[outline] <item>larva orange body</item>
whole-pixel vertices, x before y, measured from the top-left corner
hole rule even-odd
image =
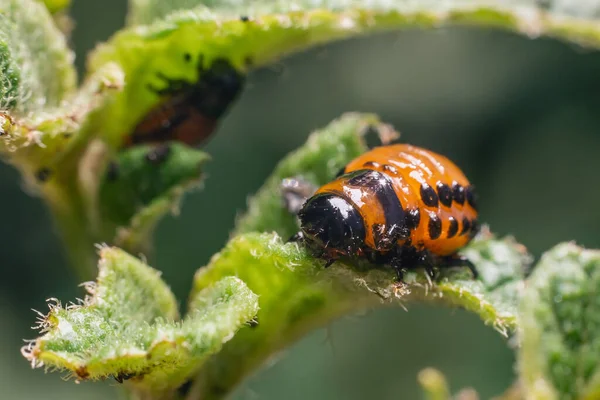
[[[302,233],[305,242],[331,260],[341,256],[368,256],[371,260],[400,265],[404,268],[412,263],[442,258],[454,258],[457,251],[468,243],[477,231],[477,210],[473,188],[461,170],[448,158],[425,149],[405,144],[396,144],[375,148],[351,161],[335,180],[322,186],[304,204],[299,213]]]

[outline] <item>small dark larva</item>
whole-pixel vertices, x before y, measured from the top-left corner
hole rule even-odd
[[[204,68],[203,57],[199,57],[197,61],[199,80],[195,82],[169,78],[162,74],[157,75],[165,83],[165,87],[159,88],[149,85],[150,90],[160,96],[165,96],[166,100],[148,112],[137,125],[124,143],[125,147],[141,143],[161,143],[172,140],[176,140],[192,146],[197,146],[203,143],[215,130],[219,121],[239,95],[244,87],[245,77],[227,60],[223,58],[218,58],[212,61],[209,68]],[[184,53],[184,62],[192,62],[191,54]]]
[[[459,168],[447,158],[428,150],[405,144],[396,144],[376,148],[360,156],[348,164],[333,181],[321,187],[303,205],[298,215],[302,229],[298,236],[319,256],[325,258],[329,264],[341,257],[366,257],[375,263],[390,264],[397,270],[402,280],[402,270],[419,264],[427,267],[430,273],[434,265],[466,265],[476,274],[474,267],[466,260],[458,257],[455,253],[470,241],[477,231],[477,212],[473,187]]]

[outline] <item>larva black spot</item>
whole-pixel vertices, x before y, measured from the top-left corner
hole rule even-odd
[[[245,15],[241,15],[243,16],[240,16],[240,21],[243,22],[247,22],[249,21],[249,17]]]
[[[449,218],[449,222],[450,224],[448,230],[447,237],[450,238],[454,237],[458,232],[459,226],[458,222],[454,217],[450,216]]]
[[[430,238],[432,239],[436,239],[440,237],[442,230],[442,224],[441,219],[435,214],[430,212],[429,217],[428,230]]]
[[[465,201],[465,198],[464,187],[455,181],[454,181],[452,185],[452,192],[453,200],[457,203],[463,205]]]
[[[475,210],[477,210],[477,206],[476,195],[474,189],[475,188],[471,185],[466,188],[466,199],[469,205]]]
[[[449,208],[452,204],[452,192],[451,188],[447,185],[441,182],[437,182],[437,189],[439,200],[441,204]]]
[[[466,217],[464,217],[462,221],[463,226],[461,231],[460,235],[463,235],[467,233],[471,228],[471,224],[470,220]]]
[[[420,190],[420,192],[421,198],[424,204],[429,207],[438,207],[438,196],[433,188],[427,184],[422,184]]]
[[[184,52],[183,58],[184,56],[184,61],[186,62],[190,62],[192,58],[191,54],[186,52],[185,54]]]
[[[416,229],[419,225],[420,221],[420,212],[418,208],[416,208],[408,211],[406,215],[406,221],[405,223],[408,229],[412,230]]]

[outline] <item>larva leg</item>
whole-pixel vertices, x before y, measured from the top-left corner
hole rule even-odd
[[[395,271],[398,282],[400,282],[404,283],[403,276],[404,278],[404,273],[406,272],[407,268],[401,257],[393,257],[390,261],[390,265],[394,270]]]
[[[435,272],[434,267],[438,266],[435,258],[429,251],[425,250],[423,251],[422,251],[420,256],[419,259],[425,270],[428,275],[433,279],[435,276]]]
[[[315,255],[318,258],[325,260],[325,263],[324,268],[327,268],[333,264],[336,260],[336,258],[328,254],[327,251],[323,250],[323,252]],[[301,230],[293,235],[288,239],[286,243],[295,242],[300,242],[303,240],[304,236]]]

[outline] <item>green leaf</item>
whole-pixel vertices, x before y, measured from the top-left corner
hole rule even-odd
[[[518,243],[511,236],[500,240],[495,239],[484,225],[481,233],[466,247],[459,253],[468,258],[476,267],[480,275],[478,280],[474,280],[468,275],[463,279],[458,278],[442,280],[439,284],[439,290],[447,301],[454,302],[458,305],[478,314],[486,323],[490,324],[502,334],[506,335],[517,327],[517,306],[520,302],[524,292],[524,274],[529,267],[533,259],[524,246]]]
[[[562,243],[545,253],[528,280],[524,297],[521,306],[521,329],[522,342],[519,358],[519,368],[528,399],[597,399],[600,395],[600,372],[599,368],[600,342],[600,301],[598,295],[600,288],[600,250],[584,250],[572,243]]]
[[[391,127],[382,123],[374,115],[353,113],[345,115],[310,136],[305,144],[282,160],[265,184],[249,202],[249,211],[239,219],[234,238],[206,267],[199,270],[195,278],[194,291],[200,290],[225,276],[238,276],[261,298],[261,309],[258,316],[259,327],[243,332],[224,348],[200,373],[197,390],[209,399],[229,390],[273,353],[287,346],[303,334],[341,315],[391,302],[401,306],[410,301],[423,301],[464,308],[474,313],[505,336],[517,326],[517,308],[523,288],[523,275],[532,260],[525,248],[511,238],[495,239],[486,227],[461,253],[474,263],[481,276],[475,281],[467,269],[442,269],[436,282],[431,283],[421,270],[406,272],[404,279],[408,285],[398,285],[392,269],[378,267],[365,263],[347,266],[339,262],[324,270],[321,261],[313,258],[297,243],[282,244],[280,237],[287,238],[299,230],[295,218],[283,207],[280,186],[283,178],[297,176],[316,184],[330,181],[345,164],[366,149],[365,132],[375,132],[385,141],[398,135]]]
[[[533,7],[508,7],[502,2],[454,2],[414,4],[410,2],[361,1],[329,0],[294,3],[241,1],[207,2],[178,0],[174,2],[144,1],[132,2],[131,22],[149,24],[133,26],[118,33],[107,43],[97,48],[90,58],[89,66],[91,73],[108,62],[115,62],[121,66],[127,78],[128,85],[103,111],[101,132],[104,139],[113,147],[119,147],[138,122],[152,109],[165,99],[148,89],[148,84],[165,85],[159,75],[193,84],[200,79],[199,64],[208,69],[214,59],[220,58],[228,60],[240,73],[272,63],[286,55],[329,42],[385,31],[415,28],[424,29],[437,29],[449,26],[474,26],[509,30],[528,37],[550,36],[596,47],[600,46],[600,25],[594,22],[550,14]],[[249,16],[249,21],[241,20],[239,16]]]
[[[76,83],[76,77],[73,62],[73,53],[67,46],[65,38],[55,25],[53,19],[44,5],[34,0],[0,0],[0,104],[2,109],[14,110],[13,116],[22,115],[31,111],[47,110],[59,106],[62,99],[74,90]]]
[[[87,79],[80,89],[66,100],[63,107],[21,117],[14,117],[7,114],[0,114],[0,126],[2,130],[0,137],[0,150],[11,163],[23,171],[25,179],[32,185],[43,184],[38,189],[43,189],[48,182],[54,182],[61,180],[71,185],[76,184],[77,164],[81,158],[85,149],[80,147],[73,157],[73,151],[74,143],[78,138],[81,129],[90,123],[90,112],[107,100],[107,96],[113,92],[122,88],[124,84],[122,72],[115,63],[108,63]],[[41,169],[48,171],[47,179],[41,181],[36,177]]]
[[[171,13],[182,10],[189,10],[202,5],[209,5],[213,1],[193,0],[172,0],[167,2],[160,0],[130,0],[127,19],[128,25],[149,24],[166,17]]]
[[[229,277],[198,293],[192,300],[189,315],[179,323],[176,302],[170,290],[160,278],[160,274],[133,257],[116,248],[102,248],[97,284],[86,284],[89,295],[80,304],[63,307],[58,303],[51,305],[49,314],[41,319],[42,336],[23,349],[23,355],[36,367],[43,366],[70,371],[78,380],[99,379],[114,376],[118,381],[127,380],[134,390],[141,392],[151,392],[155,395],[175,389],[211,354],[217,351],[237,330],[254,317],[258,309],[257,297],[237,278]]]
[[[69,7],[71,3],[71,0],[36,0],[43,3],[49,11],[50,13],[54,14],[63,11]]]
[[[390,303],[402,306],[412,301],[426,301],[453,307],[461,307],[479,315],[483,320],[504,334],[515,328],[518,293],[511,297],[501,292],[508,290],[510,284],[519,282],[521,272],[509,280],[497,278],[515,270],[523,271],[530,259],[523,248],[511,239],[499,240],[484,234],[477,238],[465,251],[482,275],[482,281],[473,281],[469,272],[462,269],[445,269],[437,281],[432,284],[421,270],[407,273],[405,279],[409,285],[397,285],[394,272],[389,269],[362,265],[358,266],[336,263],[324,270],[321,261],[313,258],[297,243],[284,244],[276,234],[247,233],[237,236],[205,267],[199,270],[194,281],[194,294],[226,276],[235,276],[243,280],[253,292],[261,297],[261,309],[258,314],[258,327],[241,332],[201,369],[197,385],[203,399],[217,398],[235,386],[242,378],[262,364],[271,355],[287,346],[307,332],[342,315]]]
[[[288,237],[297,232],[298,228],[294,216],[286,209],[283,202],[280,188],[283,179],[293,177],[301,177],[312,184],[321,185],[331,180],[339,170],[345,166],[352,159],[363,153],[368,149],[363,136],[368,132],[375,131],[383,142],[399,136],[390,126],[382,123],[375,115],[370,114],[348,113],[334,121],[324,128],[312,133],[305,145],[288,155],[278,164],[270,177],[257,193],[249,200],[248,211],[237,221],[235,233],[238,234],[247,232],[258,231],[264,232],[275,231],[282,237]]]
[[[102,240],[114,240],[117,232],[117,244],[133,252],[143,249],[157,222],[168,212],[176,208],[184,193],[192,187],[199,184],[201,177],[200,167],[210,158],[206,153],[177,142],[170,142],[159,147],[148,145],[135,146],[119,153],[114,161],[110,162],[101,180],[98,199],[100,212],[97,223],[101,226]]]
[[[332,180],[338,171],[350,161],[367,149],[364,139],[365,132],[376,132],[384,142],[399,135],[391,127],[381,122],[374,115],[351,113],[343,116],[326,127],[313,133],[302,147],[286,156],[278,165],[267,181],[249,201],[248,211],[238,219],[235,234],[257,231],[262,232],[276,232],[283,238],[291,237],[299,228],[295,217],[284,206],[280,189],[282,180],[289,177],[298,176],[315,185],[321,185]],[[446,301],[452,301],[477,313],[486,321],[505,334],[507,329],[514,329],[516,325],[515,308],[523,289],[522,284],[525,268],[532,260],[525,249],[511,238],[507,238],[501,241],[489,240],[475,241],[461,252],[478,266],[480,281],[473,281],[468,273],[463,279],[445,280],[439,283],[438,289],[441,296],[446,296]],[[480,237],[491,239],[491,235],[485,228]],[[410,273],[405,279],[411,279]],[[471,301],[463,302],[468,297]]]
[[[18,15],[25,22],[18,25],[36,32],[47,25],[52,33],[31,35],[16,28],[6,29],[6,40],[0,39],[0,62],[3,42],[6,53],[3,78],[13,80],[15,84],[5,85],[4,96],[0,87],[0,101],[19,101],[25,92],[41,92],[31,82],[41,82],[50,86],[58,85],[66,90],[47,89],[42,97],[35,95],[27,103],[27,110],[38,111],[24,117],[15,112],[0,116],[0,151],[22,170],[29,182],[48,200],[69,247],[73,263],[85,271],[94,268],[89,250],[98,233],[89,231],[86,226],[98,226],[97,221],[89,221],[89,214],[100,215],[99,209],[86,210],[96,192],[99,176],[92,173],[107,160],[100,158],[89,163],[86,158],[99,142],[104,148],[105,157],[111,158],[123,147],[137,124],[171,98],[149,88],[164,88],[167,78],[182,86],[183,92],[196,88],[216,59],[226,61],[242,76],[252,69],[270,64],[287,55],[329,42],[385,31],[408,29],[435,29],[451,26],[472,26],[510,30],[529,38],[549,36],[593,46],[600,42],[597,22],[560,15],[570,13],[551,5],[549,13],[526,7],[510,7],[500,2],[443,2],[401,3],[334,0],[296,3],[237,0],[219,2],[138,0],[131,3],[130,21],[148,24],[132,26],[118,33],[108,42],[98,47],[90,57],[86,83],[79,93],[70,96],[50,94],[58,92],[70,93],[75,80],[69,52],[59,31],[53,25],[47,11],[37,3],[24,16]],[[148,208],[129,223],[134,226],[151,226],[155,212]],[[126,232],[122,244],[132,249],[145,241]],[[9,5],[26,5],[33,1],[0,0]],[[46,17],[36,19],[33,28],[30,20],[40,10]],[[35,59],[22,64],[18,52],[27,49],[22,60]],[[163,210],[170,202],[166,201],[157,205],[157,209]],[[39,183],[36,176],[51,180]],[[103,237],[119,235],[102,232]],[[590,14],[577,10],[577,16]],[[88,89],[99,87],[97,94]],[[28,41],[33,36],[43,40]],[[152,231],[141,227],[135,231]]]

